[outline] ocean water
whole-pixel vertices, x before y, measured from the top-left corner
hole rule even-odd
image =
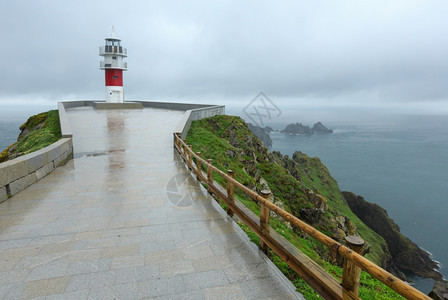
[[[351,191],[364,197],[367,201],[376,203],[384,207],[399,226],[402,232],[421,247],[432,254],[432,258],[440,262],[442,275],[448,278],[448,120],[448,116],[419,115],[389,115],[362,121],[340,120],[334,120],[329,123],[321,120],[328,128],[334,129],[334,134],[324,135],[302,136],[285,135],[277,132],[271,134],[273,145],[271,150],[277,150],[284,154],[292,155],[294,151],[298,150],[312,156],[319,157],[337,181],[341,190]],[[430,292],[433,283],[431,280],[413,277],[415,286],[425,292]],[[280,124],[275,124],[274,129],[284,129]]]
[[[0,152],[1,152],[13,143],[17,141],[17,138],[20,132],[19,128],[22,123],[18,122],[10,121],[0,121]]]

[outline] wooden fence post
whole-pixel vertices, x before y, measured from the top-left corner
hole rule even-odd
[[[202,172],[202,162],[198,159],[196,159],[196,168],[197,180],[200,182],[201,181],[199,175],[200,177],[200,172]],[[197,152],[196,154],[200,159],[201,155],[201,152]]]
[[[190,170],[193,170],[193,163],[192,165],[193,159],[192,161],[193,156],[192,147],[194,146],[190,145],[187,145],[188,149],[187,148],[188,158],[188,162]]]
[[[186,144],[186,140],[183,140],[182,146],[183,154],[184,157],[186,162],[187,162],[187,157]]]
[[[262,232],[263,236],[269,236],[269,225],[270,211],[268,207],[265,204],[261,203],[260,208],[260,225]],[[270,198],[271,192],[268,190],[262,190],[261,192],[261,196],[268,201],[270,201],[271,196]],[[260,238],[259,244],[259,248],[264,252],[266,253],[268,249],[268,245]]]
[[[227,182],[227,197],[230,203],[234,204],[234,185],[229,179]],[[233,212],[231,208],[229,207],[228,206],[227,213],[228,215],[232,217],[233,216]],[[234,178],[234,173],[232,170],[228,170],[228,172],[227,172],[229,177]]]
[[[207,168],[207,191],[209,192],[213,191],[211,189],[212,184],[213,186],[213,182],[212,169],[213,161],[212,159],[208,159],[207,162],[208,163]]]
[[[343,272],[342,285],[345,290],[353,292],[358,297],[360,280],[361,269],[352,262],[345,258],[343,265]],[[362,255],[364,243],[365,243],[363,239],[357,236],[347,236],[345,239],[350,249],[359,254]]]

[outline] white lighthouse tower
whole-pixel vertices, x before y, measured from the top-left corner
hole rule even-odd
[[[121,40],[115,37],[114,31],[110,37],[105,38],[105,46],[101,46],[99,50],[99,55],[104,57],[104,60],[100,62],[100,69],[105,71],[106,99],[106,103],[124,103],[123,80],[123,71],[127,71],[127,62],[123,62],[123,58],[127,57],[127,49],[121,46]]]

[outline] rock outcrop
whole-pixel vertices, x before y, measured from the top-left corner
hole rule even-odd
[[[314,124],[313,129],[315,133],[320,133],[329,134],[333,133],[333,130],[327,128],[320,122],[318,122]]]
[[[310,127],[301,123],[296,123],[288,124],[281,132],[286,134],[305,135],[312,135],[316,133],[321,134],[329,134],[333,133],[333,130],[327,128],[320,122],[318,122],[313,125],[313,127]]]
[[[288,134],[311,135],[314,134],[314,130],[308,126],[304,125],[301,123],[296,123],[294,124],[288,124],[282,132]]]
[[[250,129],[252,133],[260,139],[266,147],[271,147],[272,145],[272,141],[269,135],[270,131],[271,133],[273,129],[272,128],[267,126],[264,128],[254,125],[250,123],[247,123],[248,128]]]
[[[442,279],[441,274],[434,269],[438,269],[437,263],[432,260],[427,252],[419,248],[416,244],[400,233],[400,228],[388,215],[387,211],[383,208],[376,204],[367,202],[363,197],[354,194],[350,192],[342,192],[345,199],[351,210],[368,226],[384,238],[387,244],[395,265],[401,270],[415,274],[419,276],[438,280]]]
[[[448,285],[446,281],[436,281],[432,290],[428,295],[432,298],[436,300],[448,300]]]

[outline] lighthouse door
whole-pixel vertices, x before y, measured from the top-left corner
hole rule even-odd
[[[120,91],[112,91],[111,100],[111,102],[117,103],[121,102],[121,95]]]

